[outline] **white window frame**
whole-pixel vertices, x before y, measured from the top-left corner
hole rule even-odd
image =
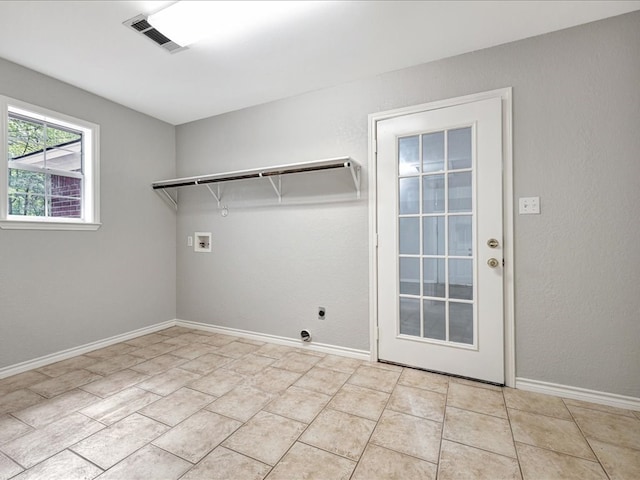
[[[0,141],[2,153],[2,163],[0,167],[0,229],[51,230],[97,230],[101,225],[100,221],[99,140],[99,125],[64,114],[8,97],[0,95]],[[10,112],[34,119],[58,125],[82,132],[83,136],[83,171],[82,218],[46,217],[28,217],[8,214],[8,124]]]

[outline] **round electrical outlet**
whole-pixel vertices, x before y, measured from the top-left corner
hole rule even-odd
[[[309,331],[307,330],[302,330],[300,333],[301,339],[305,342],[310,342],[311,340],[311,335]]]

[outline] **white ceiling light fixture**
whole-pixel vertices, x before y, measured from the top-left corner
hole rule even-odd
[[[255,31],[263,27],[280,23],[308,10],[313,7],[326,2],[312,1],[194,1],[186,0],[173,3],[168,7],[148,17],[148,21],[152,26],[178,44],[183,47],[205,39],[225,40]]]

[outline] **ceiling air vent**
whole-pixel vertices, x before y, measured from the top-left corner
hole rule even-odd
[[[124,25],[145,36],[164,49],[173,54],[186,49],[188,47],[182,47],[164,35],[156,29],[147,21],[147,17],[143,15],[138,15],[122,23]]]

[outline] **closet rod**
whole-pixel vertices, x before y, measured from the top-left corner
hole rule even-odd
[[[196,176],[153,182],[152,189],[160,189],[173,188],[238,180],[291,174],[309,172],[341,168],[347,168],[359,170],[360,166],[349,157],[339,157],[331,159],[278,166],[255,169],[234,171],[225,173]]]

